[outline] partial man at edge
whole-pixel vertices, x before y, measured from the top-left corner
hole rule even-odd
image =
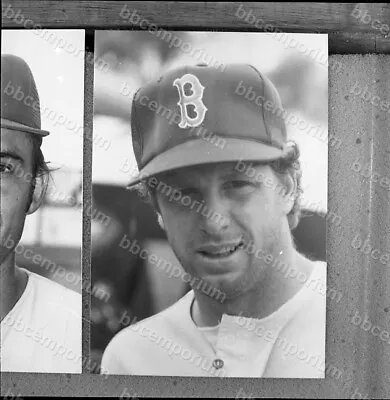
[[[82,369],[81,349],[82,343],[81,321],[82,303],[79,294],[26,269],[16,265],[15,251],[23,232],[26,216],[35,212],[40,206],[46,192],[50,171],[44,159],[41,148],[42,139],[50,133],[41,129],[41,117],[39,96],[31,69],[23,59],[13,55],[1,54],[1,88],[1,198],[0,255],[1,291],[0,295],[1,337],[1,371],[6,372],[77,373],[81,373]]]

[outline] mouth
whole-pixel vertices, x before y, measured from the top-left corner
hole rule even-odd
[[[204,246],[197,252],[204,257],[211,259],[220,259],[227,258],[233,255],[244,246],[244,242],[242,239],[235,243],[216,245],[212,245]]]

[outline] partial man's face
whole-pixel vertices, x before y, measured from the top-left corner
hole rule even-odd
[[[22,234],[27,211],[29,207],[32,188],[33,158],[33,145],[28,133],[1,128],[1,157],[0,172],[1,180],[0,185],[1,189],[0,208],[0,265],[4,262],[18,243]]]
[[[277,258],[281,249],[281,236],[289,231],[287,215],[291,208],[283,195],[271,185],[263,182],[275,182],[280,189],[282,183],[269,165],[254,166],[255,173],[239,172],[235,162],[229,162],[182,168],[156,176],[161,186],[156,185],[156,196],[169,242],[185,271],[209,284],[209,286],[224,292],[227,298],[233,298],[256,287],[264,278],[266,269],[273,268],[266,265],[264,260],[267,255],[272,255]]]

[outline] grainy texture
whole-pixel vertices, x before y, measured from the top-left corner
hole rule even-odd
[[[358,3],[361,10],[361,16],[357,17],[358,11],[353,13],[357,3],[316,3],[226,2],[175,2],[153,1],[34,1],[16,0],[3,2],[3,13],[2,17],[3,27],[22,28],[27,18],[32,20],[26,24],[29,28],[38,25],[45,28],[71,28],[80,27],[102,29],[141,29],[136,21],[132,22],[128,16],[134,12],[147,22],[147,26],[153,23],[162,28],[185,30],[213,30],[217,29],[232,30],[243,30],[260,32],[266,29],[270,32],[314,32],[329,33],[329,53],[390,53],[390,41],[389,28],[384,26],[390,24],[390,6],[386,3]],[[19,12],[19,18],[12,17],[12,11],[5,11],[10,5],[15,13]]]
[[[375,107],[357,94],[360,87],[362,94],[366,88],[371,97],[379,94],[383,100],[389,97],[389,86],[380,88],[379,82],[386,78],[384,71],[390,64],[389,56],[356,56],[342,56],[343,69],[339,74],[329,70],[330,92],[329,126],[330,132],[343,140],[343,146],[338,150],[329,149],[329,198],[328,209],[341,216],[342,220],[339,228],[328,222],[328,260],[330,267],[328,278],[328,291],[331,286],[343,293],[343,298],[338,305],[328,299],[327,332],[327,353],[329,362],[334,356],[348,383],[345,389],[346,396],[350,398],[356,389],[362,395],[375,396],[376,382],[382,382],[381,394],[390,393],[388,370],[385,359],[380,357],[380,353],[385,354],[388,345],[370,332],[352,324],[352,319],[357,312],[363,319],[366,315],[373,325],[379,325],[389,331],[389,325],[376,309],[378,293],[383,293],[382,303],[390,304],[388,288],[390,277],[390,265],[385,266],[351,245],[357,234],[364,241],[370,233],[370,245],[384,253],[390,253],[390,241],[383,240],[390,226],[389,191],[370,181],[371,172],[380,171],[383,177],[390,177],[388,165],[387,170],[382,166],[389,162],[389,128],[384,124],[379,125],[377,120],[388,121],[388,114]],[[362,173],[363,168],[368,165],[367,179]],[[381,359],[381,364],[375,364]]]
[[[386,189],[381,186],[380,181],[372,183],[370,188],[371,198],[371,218],[369,230],[372,248],[381,250],[382,254],[390,254],[390,188]],[[371,295],[369,312],[374,325],[381,327],[381,331],[390,332],[390,261],[386,267],[379,261],[371,260],[372,281],[368,291]],[[384,112],[373,106],[371,123],[373,133],[371,158],[372,162],[372,171],[379,173],[381,178],[386,177],[390,180],[390,111]],[[373,395],[377,398],[390,398],[390,339],[385,343],[374,336],[369,355],[369,366],[367,370],[371,372],[372,380]],[[383,56],[374,59],[373,74],[376,95],[383,101],[390,102],[390,58]]]
[[[283,379],[194,378],[74,375],[3,374],[2,393],[11,388],[14,394],[33,395],[73,395],[118,396],[148,396],[235,397],[240,390],[247,397],[274,397],[355,398],[390,397],[389,363],[390,355],[389,345],[369,330],[365,330],[350,321],[357,311],[361,317],[367,316],[371,324],[389,332],[390,284],[390,265],[385,266],[371,255],[367,255],[352,246],[353,239],[358,233],[363,240],[369,235],[370,245],[384,254],[390,254],[390,227],[389,191],[361,173],[351,167],[358,160],[363,168],[367,163],[369,172],[377,172],[382,177],[390,177],[390,156],[389,113],[382,111],[357,95],[356,83],[371,96],[378,95],[382,101],[389,100],[390,56],[350,56],[331,56],[331,62],[342,66],[329,72],[329,132],[343,141],[340,148],[329,146],[329,180],[327,246],[328,270],[328,288],[340,294],[342,298],[328,294],[327,302],[326,379],[311,380]],[[84,165],[89,167],[91,154],[89,149],[85,154]]]
[[[92,204],[92,164],[93,132],[93,101],[94,79],[94,65],[93,61],[94,53],[94,31],[85,30],[85,34],[84,87],[84,142],[83,165],[83,251],[82,256],[83,262],[82,266],[83,278],[83,289],[82,293],[83,299],[83,344],[82,348],[83,364],[83,373],[88,371],[89,366],[88,362],[90,358],[90,323],[91,291],[92,287],[91,282],[91,226]]]

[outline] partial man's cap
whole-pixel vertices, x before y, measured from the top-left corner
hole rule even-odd
[[[36,135],[41,139],[45,136],[49,135],[49,132],[41,129],[41,124],[40,103],[39,96],[32,72],[26,61],[17,56],[9,54],[1,54],[1,127],[30,133]]]
[[[133,147],[139,173],[131,179],[127,187],[130,188],[146,178],[175,169],[202,164],[236,161],[272,161],[282,157],[286,143],[286,130],[280,97],[273,83],[253,66],[246,64],[228,64],[218,68],[202,64],[194,66],[185,66],[174,70],[140,88],[134,95],[131,113],[131,126]]]

